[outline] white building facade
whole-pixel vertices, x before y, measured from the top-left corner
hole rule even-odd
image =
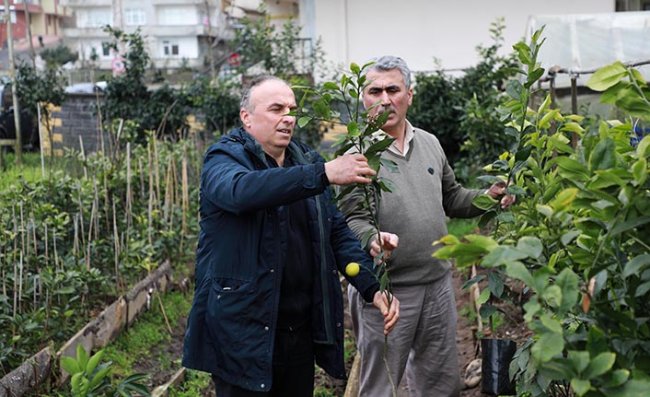
[[[322,44],[328,59],[335,64],[347,65],[351,62],[363,63],[376,56],[387,54],[402,56],[414,71],[430,71],[436,69],[460,69],[475,65],[479,59],[475,47],[480,44],[491,45],[489,26],[500,17],[505,19],[504,43],[503,50],[509,52],[512,45],[525,36],[528,19],[534,15],[561,14],[602,13],[615,12],[615,0],[548,0],[544,1],[522,0],[469,0],[459,1],[437,0],[405,0],[397,2],[392,0],[300,0],[301,22],[307,35],[322,38]]]
[[[201,67],[208,63],[207,57],[212,53],[208,47],[217,39],[225,37],[225,21],[221,12],[221,0],[66,0],[65,4],[74,11],[75,25],[64,29],[63,33],[66,44],[78,53],[82,63],[87,64],[96,56],[96,66],[102,69],[110,69],[118,55],[106,45],[113,39],[103,29],[106,24],[130,34],[140,29],[153,63],[157,68]]]

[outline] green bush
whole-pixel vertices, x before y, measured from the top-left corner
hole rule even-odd
[[[462,240],[448,235],[442,241],[446,245],[434,255],[441,258],[455,258],[460,267],[475,263],[524,284],[531,296],[523,306],[525,321],[534,334],[531,340],[519,348],[510,367],[510,375],[517,380],[518,393],[536,396],[642,396],[650,389],[650,254],[650,183],[648,163],[650,156],[650,135],[643,138],[636,147],[630,144],[634,125],[630,122],[602,121],[587,131],[582,126],[595,125],[576,115],[564,115],[551,107],[549,95],[536,110],[529,110],[532,86],[545,72],[536,63],[541,31],[534,33],[530,46],[522,42],[515,46],[526,77],[524,81],[509,81],[507,89],[510,99],[502,110],[507,115],[506,126],[518,134],[517,148],[488,167],[509,184],[508,191],[518,196],[518,204],[509,212],[500,211],[497,203],[485,196],[480,196],[475,203],[487,210],[482,224],[489,219],[496,221],[493,237],[471,235]],[[613,102],[629,114],[646,120],[650,119],[650,89],[637,71],[615,64],[598,71],[590,81],[590,88],[604,91],[603,100]],[[490,294],[499,297],[497,292],[491,289]]]

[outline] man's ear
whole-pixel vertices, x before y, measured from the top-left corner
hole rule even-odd
[[[245,128],[250,128],[250,115],[248,111],[245,108],[241,108],[240,111],[240,119],[242,123]]]
[[[410,106],[412,105],[413,93],[413,88],[411,87],[409,87],[408,94],[409,99],[408,100],[408,105]]]

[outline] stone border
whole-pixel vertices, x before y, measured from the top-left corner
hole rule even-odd
[[[76,347],[80,344],[88,351],[106,346],[118,336],[122,330],[133,324],[139,314],[150,307],[153,292],[164,292],[171,286],[171,264],[169,260],[165,260],[157,269],[144,279],[136,284],[126,295],[120,297],[112,304],[107,307],[98,315],[66,342],[57,353],[53,354],[51,347],[47,347],[27,360],[0,380],[0,397],[20,397],[47,381],[49,377],[56,377],[55,382],[59,387],[68,380],[69,374],[58,365],[58,373],[52,373],[52,361],[60,362],[61,357],[68,356],[76,358]]]

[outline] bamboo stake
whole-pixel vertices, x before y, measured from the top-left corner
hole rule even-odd
[[[473,303],[476,312],[477,326],[477,332],[482,332],[483,327],[482,326],[482,319],[480,313],[480,308],[481,306],[479,302],[480,291],[478,283],[474,283],[470,288],[470,298]],[[471,280],[477,275],[476,265],[472,265],[471,272]]]
[[[140,198],[143,199],[146,197],[145,192],[145,184],[143,168],[142,164],[141,157],[138,157],[138,173],[140,177]]]
[[[152,216],[153,212],[154,190],[153,186],[154,182],[154,177],[153,175],[154,171],[149,171],[149,187],[148,210],[148,224],[147,231],[149,244],[152,245]],[[152,162],[152,155],[151,142],[148,146],[148,154],[150,165]]]
[[[44,238],[45,258],[46,264],[49,264],[49,259],[50,261],[49,254],[49,248],[48,227],[46,222],[44,222]]]
[[[120,253],[119,236],[117,225],[116,216],[115,200],[113,200],[113,221],[114,243],[114,260],[116,283],[116,287],[119,291],[122,285],[121,280],[119,269],[119,257]]]
[[[19,202],[20,216],[20,222],[21,228],[20,226],[21,244],[21,253],[25,256],[27,256],[27,250],[28,246],[26,244],[26,238],[25,234],[26,230],[24,220],[24,204],[22,200]]]
[[[157,140],[154,135],[151,139],[152,139],[153,152],[154,166],[155,183],[156,199],[161,198],[160,191],[160,186],[159,157],[157,145]]]
[[[181,243],[181,247],[184,240],[184,237],[187,232],[187,213],[189,210],[189,195],[188,172],[187,149],[186,145],[183,146],[182,169],[182,228]]]
[[[13,261],[13,271],[14,275],[13,280],[13,319],[15,319],[17,314],[18,302],[18,274],[17,263],[15,259],[15,252],[14,250]]]
[[[74,227],[73,249],[73,255],[75,258],[77,262],[79,258],[79,224],[78,226],[79,218],[79,214],[75,214],[73,223]]]
[[[81,156],[83,163],[84,174],[84,178],[87,179],[88,177],[88,172],[86,162],[85,150],[83,140],[82,135],[79,135],[80,149]]]
[[[21,304],[23,299],[23,276],[24,272],[23,253],[22,251],[18,254],[20,255],[19,262],[19,282],[18,303],[18,309],[21,310],[22,306]]]
[[[126,226],[127,234],[130,227],[132,220],[132,202],[133,198],[132,196],[131,177],[132,179],[131,170],[131,151],[130,142],[127,142],[126,147],[126,159],[127,175],[126,179],[127,184],[126,197],[126,207],[125,211],[126,219]]]

